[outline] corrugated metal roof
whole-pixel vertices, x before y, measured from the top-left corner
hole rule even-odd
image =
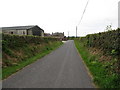
[[[24,30],[32,28],[38,25],[31,25],[29,26],[21,26],[9,27],[2,27],[2,30]]]

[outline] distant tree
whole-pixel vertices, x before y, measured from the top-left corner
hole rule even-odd
[[[112,25],[108,25],[105,30],[107,31],[111,31],[112,29]]]

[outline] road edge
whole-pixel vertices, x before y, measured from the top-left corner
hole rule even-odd
[[[2,82],[15,75],[27,67],[28,67],[32,64],[34,63],[48,55],[58,49],[64,45],[64,43],[62,43],[62,44],[53,50],[49,52],[47,52],[49,53],[45,55],[33,62],[33,63],[29,64],[22,68],[17,71],[6,78],[2,80]]]
[[[90,71],[83,59],[80,54],[75,44],[75,43],[74,41],[74,45],[79,56],[86,69],[88,74],[90,77],[91,78],[93,87],[98,88],[98,86],[94,84],[96,83],[93,82],[93,76]]]

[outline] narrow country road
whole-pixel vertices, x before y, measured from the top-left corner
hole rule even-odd
[[[32,64],[26,67],[15,74],[11,76],[5,80],[3,82],[3,88],[94,88],[92,81],[89,75],[88,74],[84,64],[83,64],[82,60],[81,60],[76,48],[75,49],[74,41],[70,40],[63,45],[59,48],[48,55],[39,60]]]

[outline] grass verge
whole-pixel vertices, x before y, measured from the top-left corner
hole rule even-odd
[[[88,47],[85,47],[83,43],[78,40],[74,40],[76,47],[78,50],[82,58],[86,64],[90,71],[93,77],[93,80],[97,87],[104,88],[120,88],[120,85],[119,78],[118,74],[113,73],[111,74],[108,73],[109,69],[109,68],[104,67],[107,65],[100,62],[99,61],[98,59],[100,58],[96,55],[94,55],[90,54],[90,53],[87,48]]]
[[[2,79],[4,79],[11,75],[12,74],[20,70],[26,66],[34,62],[39,59],[48,54],[59,47],[59,46],[63,44],[62,42],[58,42],[51,45],[52,46],[47,46],[47,49],[45,49],[40,53],[39,53],[32,57],[27,59],[20,62],[19,63],[19,64],[7,67],[3,68],[2,71]]]

